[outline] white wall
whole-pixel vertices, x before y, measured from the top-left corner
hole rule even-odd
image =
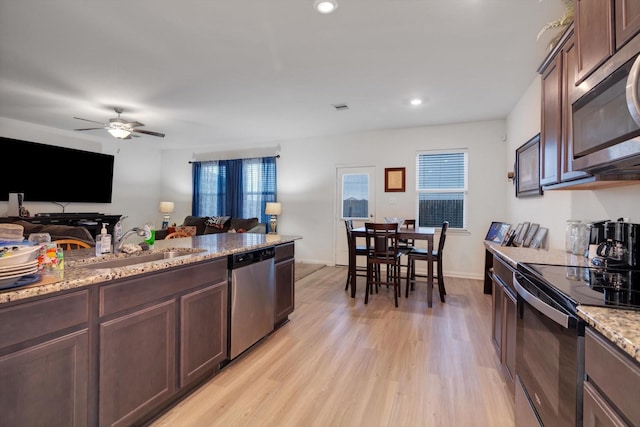
[[[417,151],[442,148],[469,148],[469,222],[467,231],[460,233],[451,232],[447,241],[446,274],[464,277],[482,278],[484,263],[483,239],[491,221],[505,221],[515,224],[526,221],[536,222],[550,229],[549,242],[551,247],[562,248],[564,244],[564,224],[567,219],[597,220],[629,217],[632,222],[640,223],[640,185],[602,190],[584,190],[546,191],[542,197],[516,198],[513,184],[507,180],[507,173],[513,170],[515,149],[540,131],[540,81],[538,76],[531,84],[505,122],[501,120],[417,128],[387,130],[328,137],[278,142],[281,156],[278,162],[278,197],[283,206],[283,213],[279,218],[279,231],[284,234],[302,236],[297,243],[296,256],[300,261],[333,264],[335,231],[335,184],[336,168],[340,166],[376,166],[377,203],[375,213],[377,220],[389,216],[415,217],[415,156]],[[198,153],[191,151],[158,151],[155,145],[141,140],[108,142],[88,135],[62,131],[0,118],[0,136],[15,138],[112,154],[116,155],[113,202],[109,204],[73,204],[67,207],[66,212],[96,211],[104,213],[129,215],[125,225],[129,227],[153,220],[158,226],[163,218],[157,207],[161,200],[175,201],[177,209],[170,220],[179,224],[191,211],[191,162]],[[406,193],[392,193],[397,204],[390,204],[390,193],[384,193],[384,167],[406,167],[407,174]],[[32,212],[62,212],[61,207],[48,203],[32,203],[27,200],[24,205]],[[32,171],[46,181],[58,171]],[[7,202],[0,202],[0,214],[7,211]],[[221,147],[220,151],[238,150],[238,147]]]
[[[64,131],[17,121],[0,117],[0,136],[114,155],[114,175],[112,203],[101,204],[71,203],[65,207],[65,212],[98,212],[108,214],[120,214],[129,216],[124,223],[127,228],[153,221],[159,228],[162,216],[158,211],[160,196],[161,172],[159,167],[161,159],[160,151],[137,140],[116,141],[107,143],[87,135]],[[74,171],[61,171],[55,169],[55,158],[51,163],[51,169],[44,171],[30,171],[28,159],[20,159],[30,179],[41,179],[43,185],[61,185],[56,176],[73,176]],[[64,208],[53,203],[39,202],[30,202],[27,197],[23,204],[32,215],[45,212],[62,213]],[[0,215],[6,216],[9,203],[0,201]],[[91,177],[77,177],[78,180],[82,180],[91,192]]]
[[[606,219],[616,220],[620,217],[628,217],[631,222],[640,224],[640,184],[622,187],[596,190],[559,190],[545,191],[541,197],[515,198],[515,188],[509,188],[506,193],[507,221],[516,224],[527,221],[539,223],[541,226],[549,228],[548,244],[552,248],[564,249],[564,230],[567,219],[575,219],[587,221]],[[533,81],[507,119],[508,140],[507,167],[512,171],[515,158],[515,150],[540,131],[541,99],[541,81],[539,75]]]
[[[498,120],[483,122],[360,133],[338,136],[289,141],[279,141],[281,157],[278,161],[278,199],[283,205],[283,212],[279,219],[279,233],[303,236],[296,244],[296,259],[306,262],[334,263],[336,168],[340,166],[376,166],[376,201],[375,218],[381,220],[386,216],[415,217],[415,163],[417,151],[444,148],[469,148],[469,210],[468,231],[461,233],[450,232],[447,242],[446,273],[452,275],[481,278],[484,260],[483,238],[492,220],[506,220],[504,194],[508,185],[505,167],[505,121]],[[165,151],[162,156],[162,198],[176,202],[176,211],[173,217],[178,222],[191,212],[191,166],[188,162],[194,158],[194,152]],[[384,193],[384,167],[406,167],[406,193]],[[394,205],[390,203],[391,196],[397,201]]]

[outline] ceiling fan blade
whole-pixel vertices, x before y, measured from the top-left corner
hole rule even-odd
[[[104,129],[104,127],[96,127],[92,128],[85,128],[75,129],[73,130],[78,131],[93,130]]]
[[[130,128],[134,128],[143,126],[145,125],[137,121],[127,122],[126,126]]]
[[[75,119],[86,121],[94,123],[96,123],[104,125],[104,123],[96,121],[91,120],[78,117],[72,117]]]
[[[159,137],[163,137],[166,135],[162,133],[145,130],[139,129],[132,129],[133,132],[136,132],[150,135]]]

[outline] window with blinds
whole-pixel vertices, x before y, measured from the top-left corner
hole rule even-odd
[[[449,221],[449,228],[466,229],[466,223],[468,179],[468,154],[466,150],[456,150],[454,151],[425,151],[417,154],[417,181],[416,185],[418,214],[418,226],[429,227],[441,227],[444,220]]]

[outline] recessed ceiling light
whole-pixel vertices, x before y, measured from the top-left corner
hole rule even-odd
[[[314,9],[318,11],[319,13],[324,14],[329,14],[336,10],[338,6],[337,0],[314,0],[313,5]]]
[[[413,98],[415,99],[410,100],[410,104],[413,106],[418,106],[422,104],[422,99],[417,98]]]

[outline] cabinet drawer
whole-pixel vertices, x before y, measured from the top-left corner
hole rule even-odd
[[[164,272],[155,273],[141,277],[124,280],[116,284],[101,286],[100,291],[100,306],[99,313],[101,317],[134,307],[162,299],[208,283],[218,283],[222,281],[227,281],[227,259],[223,258],[214,261],[170,269]]]
[[[88,321],[88,291],[84,290],[68,294],[52,297],[37,301],[22,304],[0,310],[0,348],[5,347],[35,338],[41,337],[54,332],[82,324]]]
[[[585,331],[585,371],[588,376],[588,382],[595,384],[602,392],[633,425],[640,425],[640,407],[636,399],[640,394],[640,367],[629,357],[616,348],[612,344],[590,329]]]
[[[282,260],[294,257],[294,243],[285,244],[281,245],[275,247],[275,258],[274,262],[277,263]]]

